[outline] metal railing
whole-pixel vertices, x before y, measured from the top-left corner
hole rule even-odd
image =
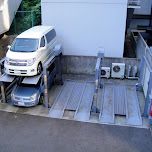
[[[128,0],[128,5],[133,6],[140,6],[141,0]]]

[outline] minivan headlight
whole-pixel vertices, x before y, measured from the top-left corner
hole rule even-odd
[[[9,58],[5,57],[5,63],[9,65]]]
[[[37,58],[31,58],[33,59],[28,59],[27,62],[27,66],[29,66],[33,65],[36,59]]]
[[[31,102],[32,101],[36,100],[36,97],[37,93],[33,94],[30,98]]]

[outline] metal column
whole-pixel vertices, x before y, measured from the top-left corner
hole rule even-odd
[[[102,61],[101,63],[103,56],[104,58],[104,53],[100,52],[98,52],[98,57],[95,70],[95,87],[93,101],[93,105],[92,112],[95,113],[99,112],[99,110],[97,108],[97,97],[98,89],[101,88],[101,82],[100,84],[101,78],[101,65]]]
[[[55,62],[56,57],[58,61],[58,65],[59,79],[59,84],[62,84],[62,71],[61,58],[62,50],[62,46],[61,44],[57,44],[53,50],[52,57],[45,63],[43,67],[44,81],[44,90],[45,88],[44,92],[45,108],[49,108],[49,102],[48,89],[47,72],[48,67],[54,62]]]
[[[5,89],[4,82],[0,82],[1,90],[2,97],[3,103],[6,103],[7,102],[5,93]],[[2,65],[4,64],[5,58],[3,58],[0,62],[0,78],[2,75]]]
[[[148,61],[145,55],[144,55],[142,59],[141,67],[140,74],[139,82],[138,91],[141,91],[142,89],[142,82],[144,70],[144,66],[146,63],[146,67],[147,65],[149,72],[150,70],[150,78],[148,84],[148,89],[145,103],[144,112],[142,115],[142,116],[147,117],[148,115],[148,111],[149,99],[150,101],[149,96],[151,92],[152,86],[152,71],[151,66],[150,66]]]
[[[59,75],[58,80],[58,84],[61,85],[63,84],[62,77],[62,67],[61,58],[62,54],[59,54],[57,58],[58,62],[58,71]]]
[[[48,89],[48,83],[47,79],[48,75],[47,72],[48,68],[55,60],[55,56],[53,56],[44,64],[43,68],[44,80],[44,96],[45,104],[45,108],[49,108],[49,102]]]
[[[148,111],[149,115],[149,124],[152,125],[152,117],[150,113],[151,113],[152,107],[152,93],[150,96],[149,94],[149,99],[150,99]]]

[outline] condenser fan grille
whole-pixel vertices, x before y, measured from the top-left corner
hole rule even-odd
[[[114,72],[119,72],[120,71],[120,67],[118,66],[114,66],[113,69]]]
[[[105,70],[101,70],[101,75],[103,75],[101,76],[106,75],[106,71]]]

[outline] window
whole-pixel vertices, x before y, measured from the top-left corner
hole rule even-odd
[[[11,51],[16,52],[33,52],[37,50],[39,41],[38,39],[26,38],[16,38],[12,45],[11,50]]]
[[[56,37],[56,33],[54,29],[51,30],[51,31],[46,34],[47,43],[49,43]]]
[[[40,47],[44,47],[45,45],[45,40],[44,35],[41,39]]]

